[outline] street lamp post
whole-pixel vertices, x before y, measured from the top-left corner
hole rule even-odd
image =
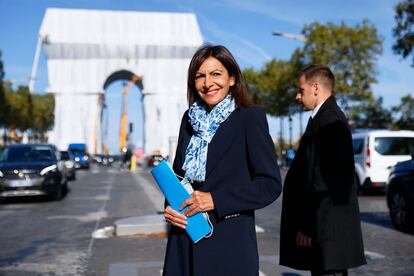
[[[272,35],[277,36],[278,36],[295,40],[302,42],[306,42],[307,40],[305,36],[297,34],[293,34],[282,32],[272,32]]]
[[[304,36],[299,34],[294,34],[283,32],[277,32],[276,31],[272,32],[272,36],[273,35],[295,40],[302,42],[306,42],[307,40],[308,39]],[[299,119],[300,135],[302,135],[303,131],[302,116],[303,114],[302,109],[299,113]],[[291,115],[290,113],[289,115],[289,120],[290,136],[291,134],[291,129],[292,125],[291,120],[292,120]],[[290,146],[292,146],[291,140],[290,142]]]

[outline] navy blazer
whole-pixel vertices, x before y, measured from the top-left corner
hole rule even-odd
[[[238,107],[219,127],[208,147],[205,182],[198,190],[210,192],[216,208],[208,213],[214,228],[214,232],[210,238],[205,238],[196,244],[192,243],[184,230],[172,226],[169,233],[164,266],[163,275],[185,276],[190,275],[258,275],[259,265],[255,227],[254,210],[264,207],[277,199],[281,192],[281,180],[274,147],[268,128],[267,119],[263,110],[256,107],[242,108]],[[180,175],[184,175],[182,168],[185,158],[185,151],[194,132],[188,121],[188,111],[183,116],[181,124],[176,155],[173,166],[175,172]]]

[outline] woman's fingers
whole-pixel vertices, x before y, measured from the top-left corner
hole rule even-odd
[[[214,209],[214,203],[210,192],[206,192],[196,191],[192,193],[192,197],[191,198],[186,200],[185,203],[187,203],[188,207],[184,214],[187,216],[191,216],[197,214],[195,213],[209,211]]]
[[[194,204],[193,203],[193,198],[191,197],[189,198],[184,201],[183,202],[180,207],[180,210],[183,210],[186,206]]]
[[[169,206],[167,206],[164,213],[164,217],[166,221],[180,228],[185,229],[187,222],[186,216],[185,216],[174,210]]]

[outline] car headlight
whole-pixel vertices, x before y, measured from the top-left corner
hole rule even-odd
[[[41,170],[40,175],[42,175],[42,176],[50,172],[55,171],[56,171],[57,167],[55,164],[50,166],[44,168],[44,169]]]
[[[2,171],[0,171],[0,177],[4,177],[4,173],[3,175]]]
[[[78,161],[76,162],[80,161],[80,158],[79,157],[75,157],[75,161]]]
[[[71,161],[69,160],[65,162],[65,166],[68,168],[73,168],[74,166],[74,165],[73,161]]]
[[[85,155],[83,158],[84,161],[85,159],[85,161],[89,159],[89,157]]]

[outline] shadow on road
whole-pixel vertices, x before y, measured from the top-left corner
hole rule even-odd
[[[392,229],[394,229],[394,228],[390,219],[389,214],[388,212],[361,212],[360,215],[362,221],[368,223],[373,224]]]

